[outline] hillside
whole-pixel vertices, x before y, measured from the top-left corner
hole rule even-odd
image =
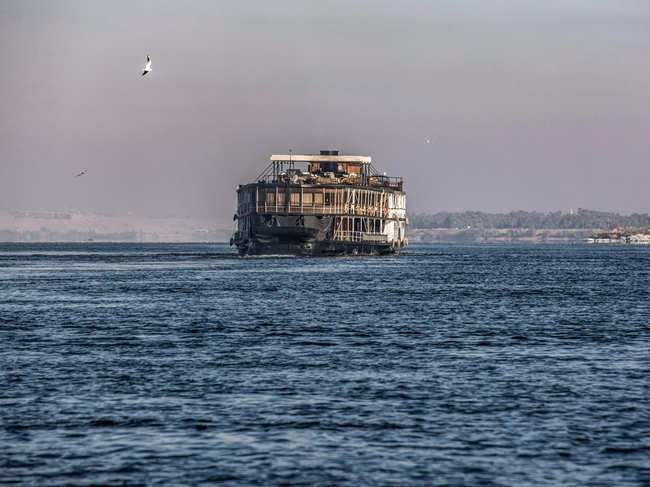
[[[228,241],[232,232],[232,222],[224,222],[209,218],[191,217],[155,217],[136,215],[104,215],[86,212],[72,211],[48,211],[0,210],[0,242],[46,242],[50,241],[69,242],[89,241],[146,242],[199,242]]]

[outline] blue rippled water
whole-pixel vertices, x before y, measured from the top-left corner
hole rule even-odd
[[[406,255],[384,258],[239,258],[225,245],[187,244],[0,244],[0,483],[27,485],[138,485],[142,484],[309,485],[650,485],[650,248],[622,246],[411,246]]]

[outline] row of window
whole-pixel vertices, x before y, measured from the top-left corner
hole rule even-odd
[[[302,194],[302,206],[323,205],[328,206],[338,204],[343,206],[346,202],[347,196],[343,191],[337,192],[333,190],[327,190],[323,191],[318,191],[310,192],[305,190]],[[380,200],[383,196],[383,205],[386,206],[386,196],[379,193],[369,193],[365,194],[357,194],[357,198],[367,206],[372,206],[379,207]],[[265,202],[267,206],[276,204],[276,194],[275,190],[260,191],[260,202]],[[293,191],[289,194],[291,206],[300,206],[301,193]],[[277,194],[277,205],[284,205],[287,200],[287,193],[280,190]]]

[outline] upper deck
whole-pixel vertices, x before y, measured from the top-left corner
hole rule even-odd
[[[320,155],[306,154],[298,154],[270,155],[271,164],[257,177],[256,182],[271,184],[329,185],[347,185],[390,188],[399,191],[403,191],[403,179],[399,177],[388,177],[386,173],[380,174],[372,165],[371,157],[365,156],[339,155],[338,151],[320,151]],[[295,167],[298,163],[303,167]]]

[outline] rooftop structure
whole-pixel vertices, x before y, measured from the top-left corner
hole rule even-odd
[[[270,155],[271,162],[257,178],[257,182],[277,183],[310,184],[314,185],[323,184],[341,184],[389,187],[401,191],[403,183],[402,177],[388,177],[385,173],[380,174],[372,165],[370,156],[340,155],[338,151],[328,150],[317,154],[294,154]],[[296,164],[302,166],[297,168]]]

